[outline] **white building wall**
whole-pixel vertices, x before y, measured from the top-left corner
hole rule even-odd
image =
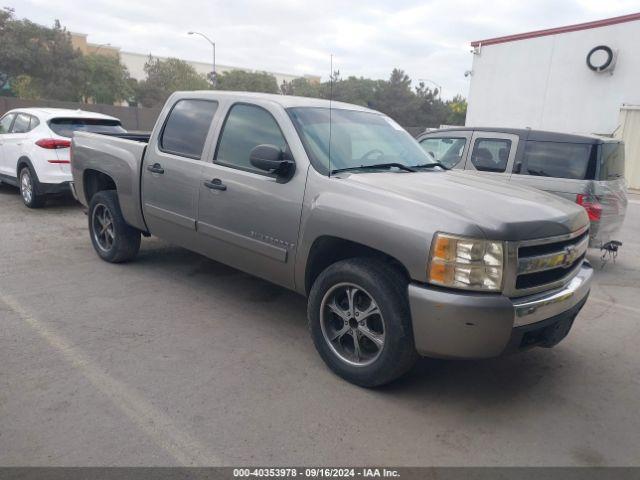
[[[145,54],[121,51],[120,56],[121,62],[127,67],[132,78],[139,80],[145,79],[146,75],[144,71],[144,66],[148,59],[150,54]],[[290,82],[293,79],[302,77],[317,81],[321,80],[319,76],[315,76],[305,75],[306,76],[272,72],[266,72],[272,74],[276,79],[279,86],[284,81]],[[212,71],[212,63],[199,62],[186,60],[198,73],[205,75]],[[226,71],[237,70],[242,70],[250,72],[257,72],[260,70],[255,70],[243,68],[221,65],[216,64],[216,71],[218,75]],[[165,57],[153,57],[162,60],[166,60]]]
[[[483,46],[474,54],[466,126],[524,127],[567,132],[611,134],[617,128],[620,108],[624,104],[640,104],[640,21],[632,21],[608,26]],[[586,55],[593,47],[605,44],[618,51],[617,62],[613,74],[592,72],[586,65]]]

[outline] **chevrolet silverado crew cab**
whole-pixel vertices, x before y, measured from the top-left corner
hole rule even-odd
[[[151,135],[75,133],[72,146],[72,188],[80,202],[87,207],[90,237],[98,256],[111,263],[134,259],[143,236],[153,235],[307,296],[310,336],[322,358],[335,373],[360,386],[377,386],[405,374],[419,355],[446,358],[486,358],[535,346],[552,347],[565,337],[587,299],[593,271],[584,258],[589,238],[589,220],[585,209],[573,203],[541,191],[444,170],[411,136],[389,117],[360,106],[292,96],[210,91],[174,93],[168,100]]]

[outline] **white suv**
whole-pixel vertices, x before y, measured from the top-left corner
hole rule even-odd
[[[125,133],[119,119],[105,115],[86,111],[49,108],[23,108],[9,111],[0,118],[0,181],[19,187],[22,198],[27,207],[34,208],[44,206],[47,194],[64,193],[69,192],[69,183],[72,179],[70,168],[70,142],[74,131],[85,131],[105,133]]]

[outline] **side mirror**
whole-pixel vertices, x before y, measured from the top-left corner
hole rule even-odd
[[[286,152],[273,145],[265,144],[254,147],[250,154],[250,162],[254,167],[272,174],[276,175],[279,181],[286,181],[291,178],[295,170],[295,164]]]

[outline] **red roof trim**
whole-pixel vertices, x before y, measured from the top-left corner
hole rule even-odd
[[[521,40],[557,34],[577,31],[613,25],[633,21],[640,20],[640,12],[622,16],[595,21],[555,28],[541,30],[518,34],[475,41],[471,42],[471,46],[476,47],[481,45],[483,46]]]

